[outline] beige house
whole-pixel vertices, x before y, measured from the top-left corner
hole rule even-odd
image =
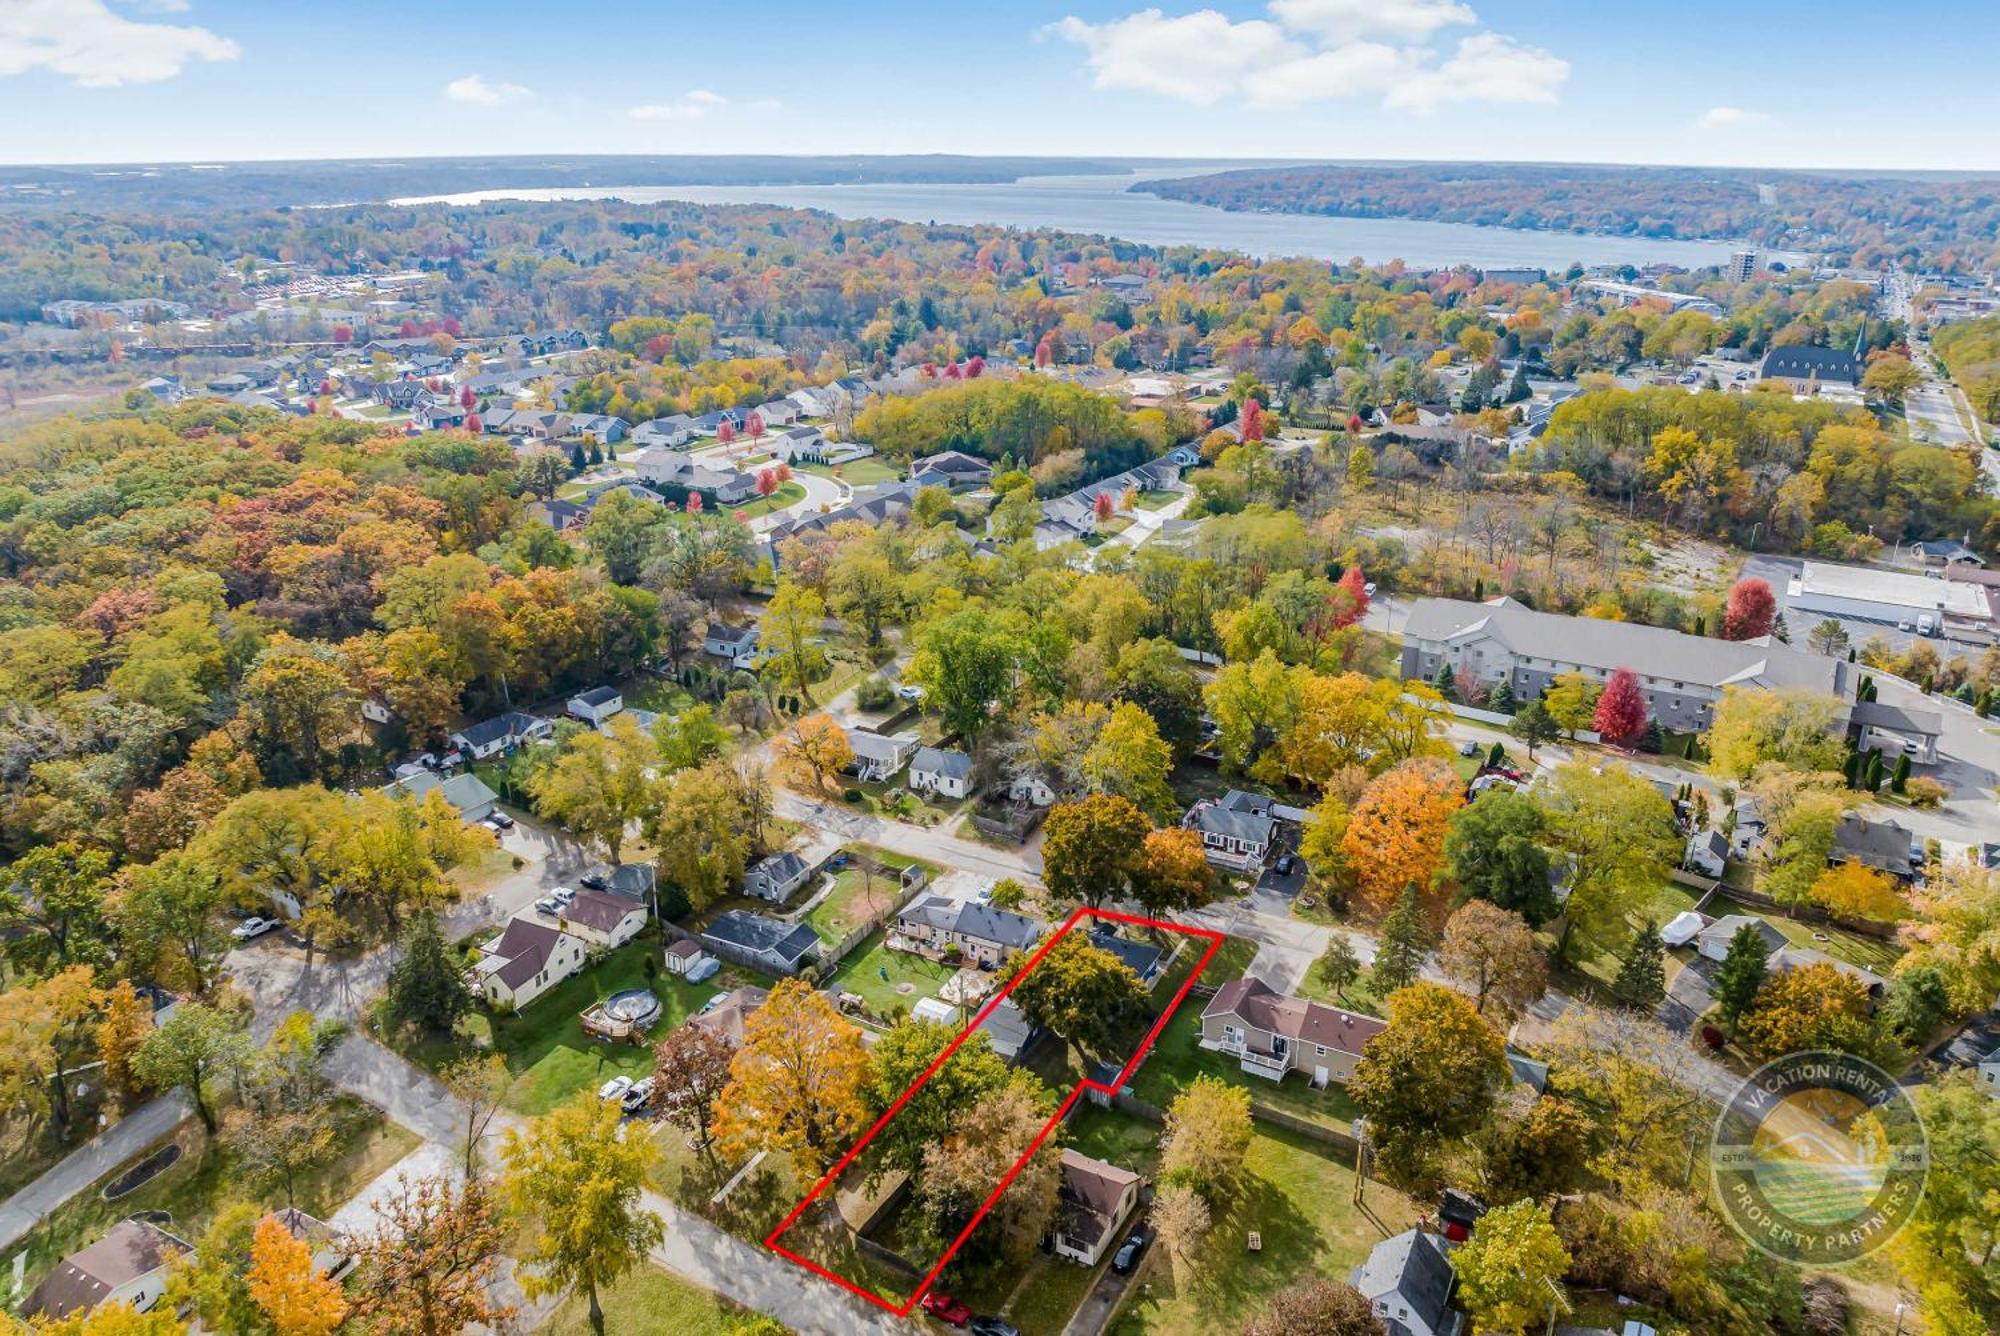
[[[1121,1228],[1137,1206],[1143,1179],[1136,1173],[1084,1155],[1070,1148],[1062,1152],[1058,1215],[1049,1241],[1057,1255],[1090,1268],[1095,1266],[1118,1239]]]
[[[585,940],[570,932],[523,916],[510,920],[502,936],[482,949],[482,957],[472,970],[472,985],[489,1003],[518,1010],[582,969],[588,955]]]
[[[194,1251],[189,1244],[146,1221],[120,1220],[95,1242],[63,1259],[34,1290],[21,1310],[26,1317],[59,1320],[73,1314],[86,1314],[107,1303],[122,1302],[143,1313],[161,1301],[171,1267]]]
[[[893,948],[942,959],[954,946],[965,963],[999,967],[1016,952],[1030,949],[1042,935],[1043,925],[1035,920],[994,907],[927,893],[900,911],[893,925],[888,944]]]
[[[1302,1072],[1315,1088],[1350,1079],[1366,1042],[1385,1028],[1385,1022],[1312,1001],[1280,994],[1255,978],[1244,977],[1222,985],[1203,1011],[1200,1047],[1237,1056],[1243,1071],[1280,1082],[1289,1071]]]
[[[558,915],[564,930],[596,946],[608,949],[620,946],[631,940],[642,930],[649,918],[645,903],[620,895],[587,889],[578,893],[574,901]]]

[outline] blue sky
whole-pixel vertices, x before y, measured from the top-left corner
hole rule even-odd
[[[0,162],[125,161],[580,152],[926,152],[1553,160],[1904,168],[2000,168],[1999,6],[1984,0],[1932,0],[1890,12],[1855,0],[1687,0],[1673,5],[1544,0],[1286,0],[1200,4],[1056,0],[977,6],[883,0],[853,7],[777,0],[695,4],[679,0],[347,0],[0,0]]]

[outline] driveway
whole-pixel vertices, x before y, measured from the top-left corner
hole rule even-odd
[[[1131,1273],[1119,1274],[1107,1264],[1063,1331],[1061,1336],[1095,1336],[1104,1331],[1133,1279],[1144,1267],[1135,1268]]]
[[[1685,1035],[1691,1031],[1701,1015],[1714,1005],[1712,978],[1718,963],[1697,955],[1674,975],[1656,1012],[1656,1018],[1667,1028],[1675,1033]]]

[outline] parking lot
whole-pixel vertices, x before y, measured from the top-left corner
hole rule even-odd
[[[1808,640],[1813,628],[1828,618],[1827,614],[1812,610],[1789,610],[1786,591],[1790,581],[1797,576],[1804,563],[1801,559],[1752,554],[1743,564],[1739,577],[1764,579],[1772,589],[1792,645],[1801,650],[1809,650]],[[1834,617],[1848,633],[1851,647],[1857,650],[1871,637],[1881,636],[1899,653],[1923,637],[1900,630],[1896,624],[1849,617]],[[1984,652],[1988,645],[1932,636],[1929,641],[1945,659],[1961,654],[1971,657]]]

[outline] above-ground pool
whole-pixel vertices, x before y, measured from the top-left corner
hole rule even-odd
[[[660,1001],[654,993],[645,989],[634,989],[615,994],[603,1003],[604,1014],[609,1020],[641,1027],[649,1025],[659,1017],[662,1009]]]

